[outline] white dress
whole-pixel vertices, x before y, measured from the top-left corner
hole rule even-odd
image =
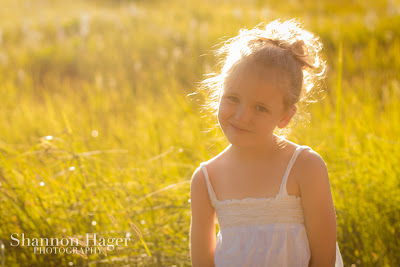
[[[279,193],[276,197],[235,199],[221,201],[217,199],[209,179],[205,161],[200,164],[201,168],[204,173],[211,202],[215,209],[220,229],[217,235],[214,259],[215,267],[274,266],[284,267],[299,266],[308,266],[311,255],[304,220],[301,198],[287,194],[286,184],[289,173],[299,153],[306,148],[311,149],[307,146],[298,146],[294,152],[283,177]],[[338,244],[336,241],[336,262],[335,267],[342,267],[343,263]]]

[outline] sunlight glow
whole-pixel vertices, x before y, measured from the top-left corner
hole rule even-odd
[[[81,15],[80,21],[80,25],[79,31],[81,36],[83,36],[83,37],[88,35],[90,31],[90,18],[89,14],[85,13]]]
[[[98,138],[98,131],[97,130],[93,130],[91,133],[92,137],[96,138],[97,136]]]

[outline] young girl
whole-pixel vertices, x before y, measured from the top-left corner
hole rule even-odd
[[[327,169],[324,160],[308,146],[295,144],[276,134],[276,127],[283,130],[297,112],[297,106],[306,100],[317,81],[324,76],[325,64],[318,55],[322,47],[317,37],[304,29],[297,20],[281,22],[277,20],[266,25],[261,24],[251,30],[241,30],[238,36],[225,42],[219,52],[226,55],[221,62],[221,71],[203,82],[204,87],[210,91],[210,106],[215,108],[218,122],[230,145],[214,158],[200,164],[194,173],[191,182],[191,206],[192,210],[190,244],[192,263],[194,267],[215,266],[278,266],[344,266],[336,239],[336,218]],[[215,213],[217,217],[220,229],[215,237]]]

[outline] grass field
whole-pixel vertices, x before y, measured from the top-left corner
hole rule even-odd
[[[345,266],[400,266],[400,108],[400,4],[397,0],[377,1],[274,1],[268,4],[263,1],[137,1],[58,1],[20,1],[2,0],[0,11],[0,239],[4,245],[0,250],[6,266],[190,266],[189,243],[190,209],[190,178],[199,163],[216,155],[228,144],[220,130],[211,127],[216,120],[206,118],[200,107],[205,98],[191,95],[204,74],[212,70],[215,63],[212,52],[216,44],[229,37],[235,36],[241,27],[251,28],[263,20],[303,18],[305,27],[320,36],[324,46],[323,54],[328,64],[328,74],[321,100],[309,106],[310,122],[304,125],[294,125],[294,133],[287,138],[296,143],[309,145],[323,157],[327,164],[337,216],[338,240]],[[12,233],[23,233],[30,237],[76,237],[82,240],[86,233],[96,233],[107,238],[131,237],[129,245],[116,248],[106,254],[50,254],[34,255],[32,247],[10,246]]]

